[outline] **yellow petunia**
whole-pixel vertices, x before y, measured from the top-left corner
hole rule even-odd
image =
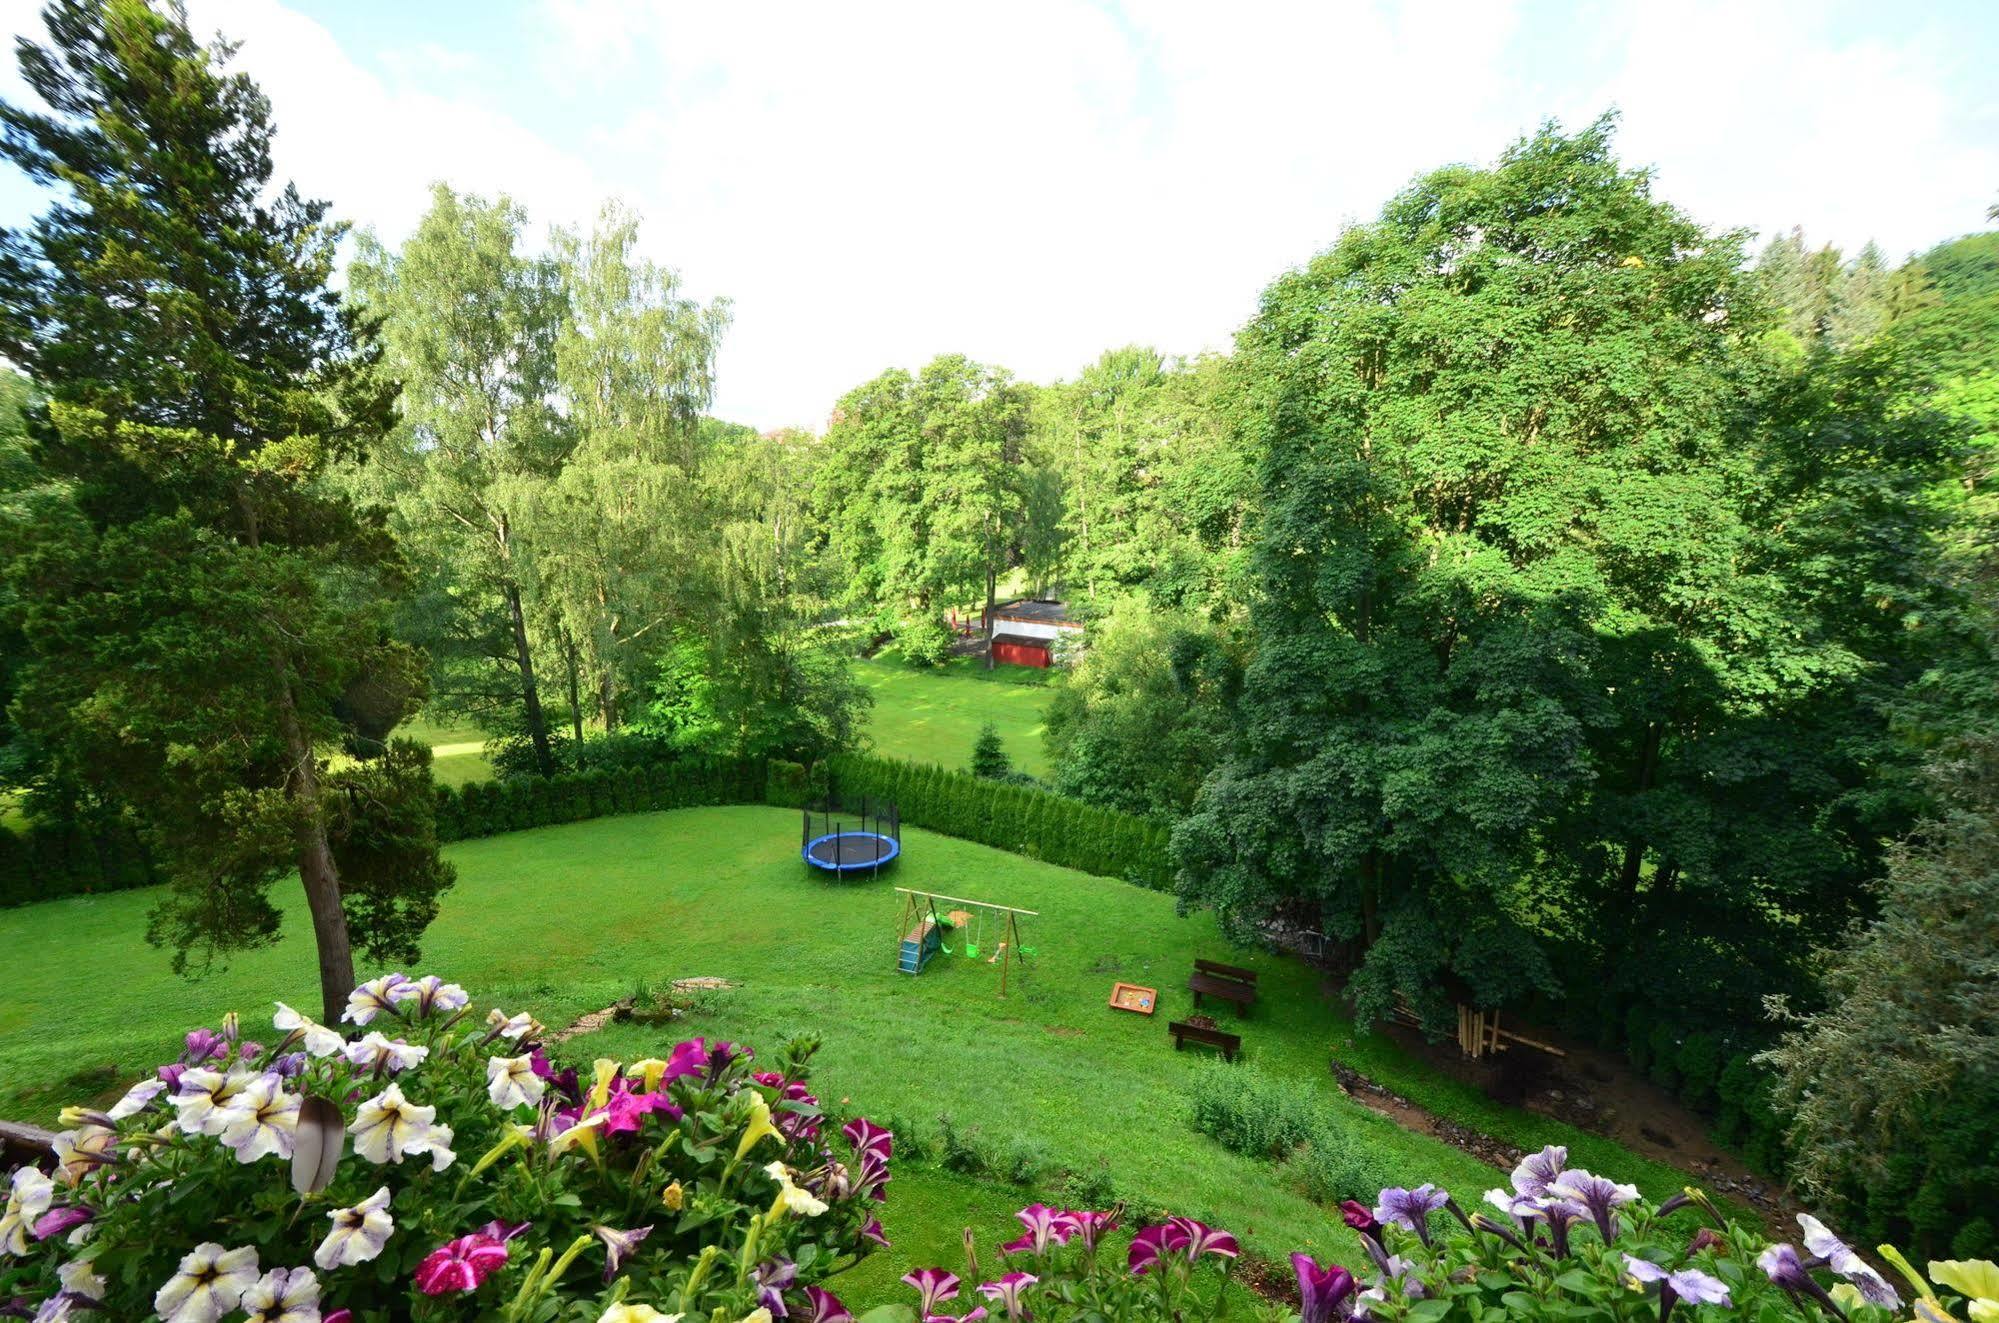
[[[611,1084],[620,1072],[620,1063],[611,1059],[598,1059],[594,1064],[594,1081],[584,1109],[587,1113],[604,1107],[608,1100]]]
[[[775,1136],[780,1133],[772,1122],[770,1110],[766,1101],[759,1094],[752,1102],[750,1123],[740,1140],[736,1155],[738,1161],[745,1157],[761,1139],[767,1136]]]
[[[615,1304],[599,1317],[598,1323],[678,1323],[683,1316],[679,1314],[664,1314],[645,1304]]]
[[[675,1181],[662,1190],[661,1201],[665,1208],[670,1211],[680,1211],[684,1202],[684,1192],[680,1181]]]
[[[1967,1297],[1967,1311],[1974,1323],[1999,1323],[1999,1266],[1987,1260],[1940,1261],[1933,1260],[1928,1263],[1928,1274],[1933,1282],[1952,1289]]]
[[[646,1091],[656,1091],[669,1063],[664,1060],[656,1058],[646,1058],[629,1064],[625,1069],[625,1073],[628,1078],[642,1080]]]

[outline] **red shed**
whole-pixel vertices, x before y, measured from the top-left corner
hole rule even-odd
[[[995,662],[1043,668],[1051,667],[1053,658],[1049,640],[1010,634],[996,634],[991,641],[992,655]]]

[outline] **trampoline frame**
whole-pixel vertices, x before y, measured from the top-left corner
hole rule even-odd
[[[802,810],[801,835],[801,858],[812,867],[839,877],[851,877],[863,874],[873,877],[899,857],[901,848],[899,814],[894,804],[863,797],[857,811],[846,809],[829,799],[816,806],[807,804]],[[865,861],[840,862],[837,842],[850,837],[867,837],[878,844],[872,858]],[[836,842],[833,860],[815,857],[814,848],[827,842]],[[842,815],[852,812],[857,820],[850,824]]]

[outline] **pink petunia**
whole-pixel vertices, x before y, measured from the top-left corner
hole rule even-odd
[[[457,1238],[434,1250],[419,1264],[414,1276],[419,1287],[427,1296],[476,1290],[488,1276],[506,1263],[508,1256],[507,1245],[501,1241],[480,1233],[474,1233]]]

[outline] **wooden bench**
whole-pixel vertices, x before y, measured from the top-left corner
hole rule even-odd
[[[1187,986],[1194,995],[1195,1006],[1200,1006],[1203,996],[1212,996],[1233,1003],[1239,1018],[1246,1016],[1248,1006],[1257,1000],[1257,992],[1252,985],[1230,978],[1197,970],[1190,976]]]
[[[1256,971],[1197,958],[1194,963],[1196,971],[1218,976],[1254,986],[1257,982],[1258,976]]]
[[[1241,1039],[1239,1035],[1184,1022],[1171,1022],[1168,1027],[1177,1052],[1182,1049],[1186,1040],[1219,1048],[1226,1061],[1233,1062],[1240,1049]]]
[[[53,1155],[54,1133],[36,1126],[0,1121],[0,1172],[6,1172],[18,1165],[45,1161]]]

